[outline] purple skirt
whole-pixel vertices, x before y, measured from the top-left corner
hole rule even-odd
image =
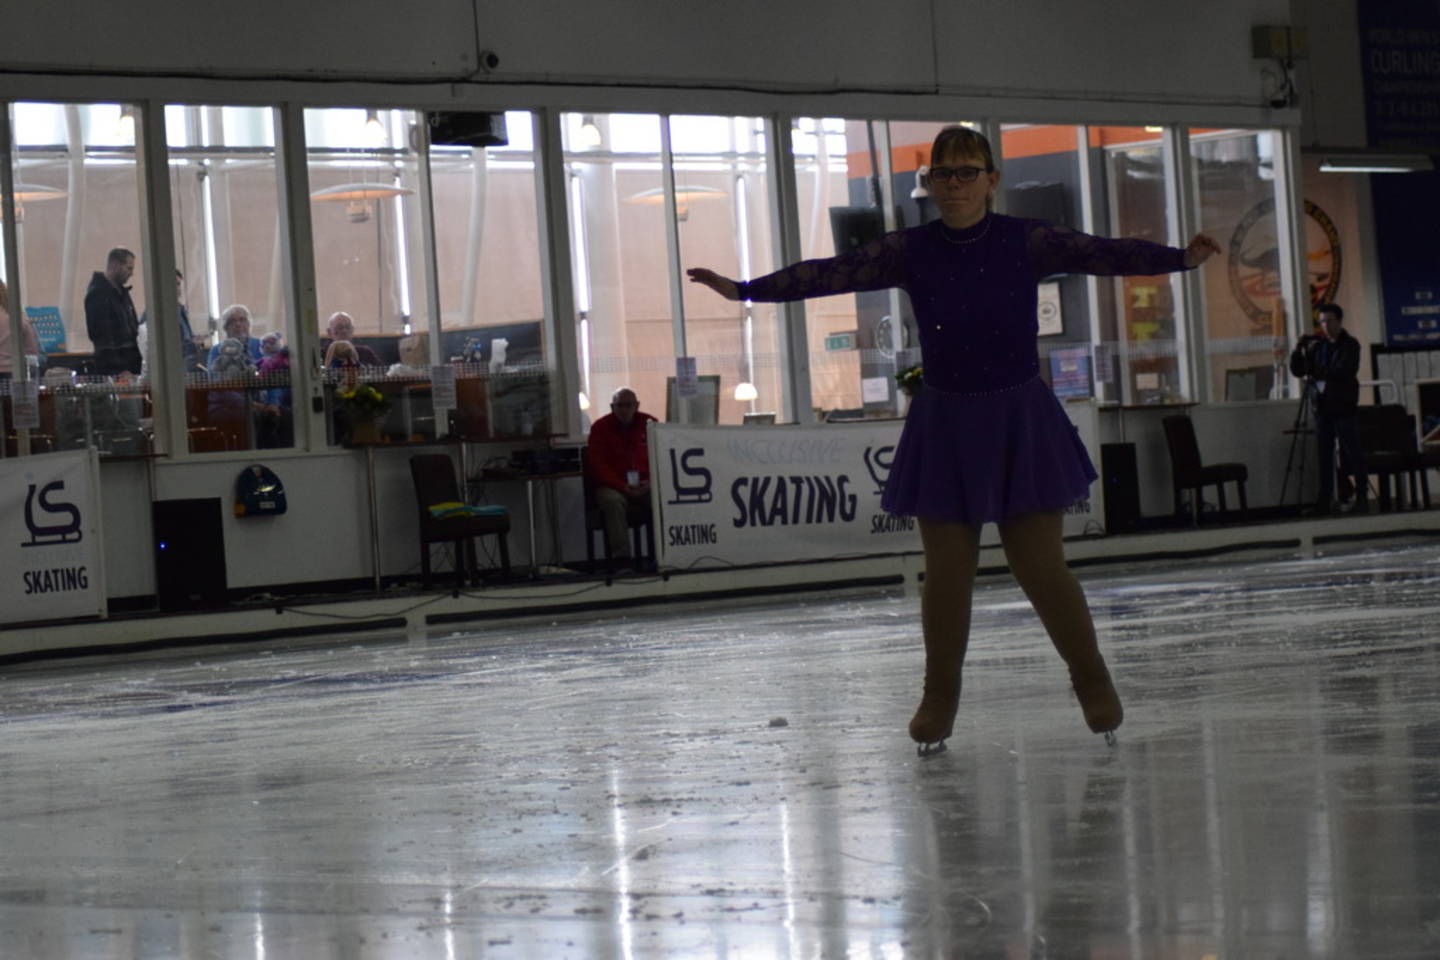
[[[1077,431],[1049,387],[1038,376],[1016,386],[979,394],[954,394],[924,386],[913,398],[883,493],[882,506],[889,513],[978,525],[1027,513],[1060,511],[1087,497],[1097,473]]]

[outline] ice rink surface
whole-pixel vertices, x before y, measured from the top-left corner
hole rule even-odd
[[[1024,599],[1008,578],[980,585],[962,709],[947,753],[920,760],[904,731],[921,686],[917,598],[910,594],[831,595],[492,623],[471,632],[53,662],[0,670],[0,955],[9,958],[841,958],[1437,958],[1440,946],[1440,547],[1430,545],[1308,560],[1171,564],[1081,572],[1128,716],[1114,749],[1086,731],[1063,670]]]

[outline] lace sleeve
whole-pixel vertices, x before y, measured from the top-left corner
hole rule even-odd
[[[1152,275],[1185,270],[1183,250],[1135,238],[1110,239],[1089,235],[1047,221],[1027,221],[1027,249],[1039,277],[1060,273],[1078,273],[1100,275]]]
[[[738,285],[741,299],[767,302],[790,301],[822,296],[884,289],[902,285],[905,241],[901,233],[891,233],[851,252],[831,258],[801,261],[783,269]]]

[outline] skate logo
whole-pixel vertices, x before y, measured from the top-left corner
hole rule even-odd
[[[24,513],[24,519],[30,534],[30,541],[21,543],[22,547],[41,546],[79,542],[83,539],[80,510],[73,504],[50,499],[50,494],[64,490],[64,480],[55,480],[38,489],[34,483],[29,484]],[[59,515],[69,518],[61,522],[43,523],[44,518],[37,515],[37,504],[40,510],[52,517]]]
[[[705,448],[690,448],[682,452],[674,449],[669,450],[671,481],[675,496],[666,502],[671,505],[709,503],[713,498],[712,488],[713,478],[711,471],[702,466],[692,465],[692,461],[696,460],[704,456]]]
[[[891,444],[879,447],[867,447],[863,457],[866,468],[875,484],[875,495],[883,494],[885,485],[894,459],[895,445]]]

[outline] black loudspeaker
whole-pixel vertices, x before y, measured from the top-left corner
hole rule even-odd
[[[1101,478],[1104,485],[1104,507],[1106,532],[1110,534],[1125,533],[1137,529],[1141,514],[1136,453],[1136,446],[1132,443],[1101,444]]]
[[[877,207],[851,206],[838,206],[829,208],[834,246],[837,255],[848,253],[884,236],[885,230],[883,211]]]
[[[433,112],[428,115],[430,130],[430,143],[438,145],[458,145],[474,147],[503,146],[508,144],[508,133],[505,115],[501,113],[461,112]]]
[[[153,502],[152,511],[157,597],[161,611],[224,606],[227,588],[221,498],[162,500]]]

